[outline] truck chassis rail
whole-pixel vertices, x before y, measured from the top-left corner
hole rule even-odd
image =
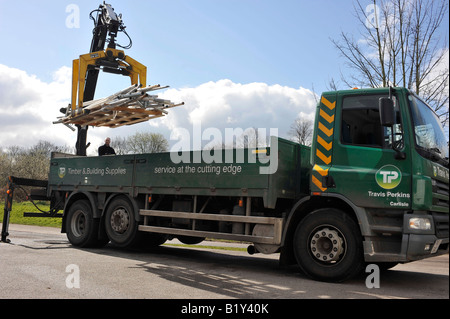
[[[283,218],[250,216],[224,215],[198,213],[180,212],[153,210],[140,210],[140,215],[144,217],[144,225],[139,226],[139,230],[142,231],[167,234],[183,236],[204,237],[210,237],[220,239],[224,239],[246,241],[255,243],[279,245],[281,241],[283,222]],[[196,230],[155,226],[148,226],[148,217],[159,217],[176,218],[194,220],[202,220],[224,222],[233,222],[249,224],[273,225],[273,236],[255,236],[248,233],[242,234],[235,234],[216,232],[212,232]]]

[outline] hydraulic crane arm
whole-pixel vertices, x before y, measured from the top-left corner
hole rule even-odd
[[[132,44],[131,39],[127,33],[123,24],[121,15],[117,15],[111,5],[104,2],[98,9],[94,10],[90,13],[90,17],[94,22],[93,38],[91,44],[90,53],[103,51],[107,42],[109,41],[108,48],[114,49],[118,46],[125,49],[131,48]],[[86,78],[86,82],[83,101],[89,101],[94,99],[95,92],[99,71],[98,67],[87,70]],[[130,44],[124,47],[120,45],[116,44],[116,40],[118,32],[123,32],[129,38]],[[97,16],[95,19],[92,15],[97,11]]]
[[[79,57],[73,61],[71,103],[68,108],[60,109],[64,116],[54,123],[75,124],[78,130],[76,149],[76,155],[86,156],[86,144],[87,130],[89,126],[97,126],[118,127],[124,125],[130,125],[166,115],[164,108],[173,107],[184,104],[182,103],[176,105],[166,100],[161,100],[154,96],[150,96],[146,93],[163,88],[157,85],[146,88],[147,74],[147,67],[125,54],[122,50],[116,49],[116,46],[125,49],[131,48],[133,42],[125,30],[121,15],[117,15],[111,5],[104,3],[90,13],[90,17],[94,22],[93,38],[91,44],[90,52]],[[130,77],[132,87],[98,101],[94,100],[98,77],[100,71],[122,75]],[[122,46],[116,43],[116,39],[119,32],[123,32],[128,38],[130,43],[126,46]],[[95,19],[93,13],[97,13]],[[108,45],[105,51],[106,42]],[[127,96],[126,100],[122,96]]]
[[[94,54],[96,52],[103,52],[107,39],[108,35],[110,36],[109,43],[109,47],[116,48],[115,40],[119,29],[126,30],[122,22],[121,15],[118,16],[110,4],[106,4],[105,1],[98,8],[90,13],[90,17],[94,22],[93,38],[91,44],[90,53]],[[71,116],[75,115],[77,108],[81,110],[83,102],[87,102],[94,99],[99,73],[100,69],[92,66],[84,70],[80,70],[80,59],[73,61],[72,91],[71,106]],[[76,124],[78,131],[76,146],[76,155],[86,156],[86,142],[88,126]],[[97,17],[95,18],[91,15],[97,11]],[[77,107],[77,96],[79,101],[79,107]],[[68,114],[66,110],[62,109],[62,112]],[[131,46],[131,38],[130,43]]]

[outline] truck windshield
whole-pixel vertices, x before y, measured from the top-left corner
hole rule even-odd
[[[448,142],[439,118],[428,105],[415,96],[410,94],[408,97],[414,124],[415,140],[418,152],[423,156],[433,161],[438,162],[448,167]]]

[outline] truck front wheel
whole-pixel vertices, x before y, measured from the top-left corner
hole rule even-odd
[[[308,275],[313,278],[318,280],[338,282],[348,279],[356,275],[362,271],[364,263],[363,257],[362,240],[358,227],[354,220],[348,215],[342,211],[337,209],[319,209],[306,216],[298,225],[294,237],[294,250],[296,259],[301,269]]]
[[[114,198],[109,206],[108,206],[105,217],[105,229],[108,237],[113,245],[123,248],[134,247],[142,238],[141,234],[138,229],[138,223],[135,218],[133,205],[129,201],[129,200],[123,197]]]

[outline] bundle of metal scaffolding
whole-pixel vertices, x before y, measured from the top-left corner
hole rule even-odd
[[[83,126],[108,127],[112,128],[139,123],[164,116],[168,114],[167,109],[182,105],[185,103],[174,104],[169,100],[159,99],[157,95],[151,95],[150,92],[167,88],[168,86],[162,87],[159,85],[150,86],[143,88],[134,85],[108,97],[83,103],[82,107],[68,108],[65,115],[59,118],[53,124],[63,124],[68,125],[73,124]]]

